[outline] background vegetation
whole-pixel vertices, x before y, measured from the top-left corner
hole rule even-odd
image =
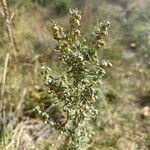
[[[49,30],[49,19],[55,19],[61,26],[68,27],[67,16],[69,8],[78,8],[83,12],[82,27],[82,32],[88,36],[92,27],[97,21],[102,20],[109,19],[111,23],[111,28],[109,38],[103,52],[103,57],[110,59],[114,66],[107,74],[104,78],[103,84],[99,87],[101,92],[97,106],[101,113],[94,123],[96,132],[96,136],[90,150],[146,150],[150,149],[150,118],[149,114],[150,98],[150,10],[150,0],[102,0],[47,0],[8,0],[8,4],[10,12],[15,14],[11,22],[11,26],[14,34],[19,51],[14,56],[12,43],[9,38],[7,32],[6,24],[3,12],[1,6],[0,23],[0,85],[1,91],[0,102],[0,149],[11,150],[47,150],[61,148],[62,140],[55,141],[56,133],[47,125],[42,122],[32,110],[35,106],[39,105],[47,110],[51,104],[50,98],[47,95],[40,72],[40,67],[44,64],[48,64],[54,71],[56,75],[61,68],[58,58],[58,54],[52,52],[55,42],[50,35]],[[53,112],[53,117],[60,120],[62,115],[57,107]],[[8,64],[5,64],[8,57]]]

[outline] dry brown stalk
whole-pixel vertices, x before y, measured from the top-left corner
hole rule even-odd
[[[14,13],[10,16],[8,7],[7,2],[7,0],[0,0],[2,5],[2,8],[6,23],[8,35],[13,45],[14,49],[14,54],[19,51],[18,46],[17,48],[16,40],[11,27],[11,21],[14,15]]]

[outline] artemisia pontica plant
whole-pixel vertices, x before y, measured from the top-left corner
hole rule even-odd
[[[85,39],[81,33],[80,28],[81,12],[76,9],[74,10],[70,10],[70,15],[69,20],[70,26],[68,30],[65,29],[58,25],[55,21],[51,21],[51,33],[53,37],[57,42],[57,46],[53,49],[61,54],[61,60],[64,66],[64,71],[60,72],[60,76],[56,77],[52,76],[52,72],[50,68],[46,66],[42,66],[42,73],[44,76],[46,84],[48,90],[48,94],[53,95],[54,104],[61,106],[61,111],[65,114],[65,119],[55,120],[48,114],[42,110],[38,107],[35,107],[44,120],[57,130],[61,134],[65,137],[64,150],[82,150],[87,149],[91,142],[92,142],[94,131],[92,128],[92,120],[98,115],[98,111],[95,109],[94,105],[98,98],[99,84],[101,84],[101,80],[102,76],[106,73],[106,69],[113,66],[108,60],[101,60],[98,55],[98,51],[101,51],[105,44],[104,40],[108,33],[108,27],[110,26],[110,22],[108,21],[99,22],[93,29],[88,40]]]

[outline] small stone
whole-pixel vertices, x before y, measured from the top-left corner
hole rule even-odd
[[[143,117],[149,117],[150,115],[150,107],[149,106],[145,106],[141,111],[142,118]]]

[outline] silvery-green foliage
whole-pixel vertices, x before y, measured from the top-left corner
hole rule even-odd
[[[51,119],[50,115],[49,115],[38,107],[36,108],[39,113],[45,121],[55,128],[58,132],[66,137],[64,148],[70,150],[86,150],[91,143],[94,136],[94,132],[92,128],[92,120],[98,115],[98,111],[94,108],[94,104],[98,97],[98,87],[101,82],[101,77],[106,73],[106,69],[113,66],[108,60],[100,60],[98,54],[98,53],[105,44],[104,37],[108,35],[108,28],[111,22],[105,21],[99,23],[94,27],[89,39],[88,41],[83,37],[80,31],[81,12],[76,9],[74,10],[70,10],[70,18],[69,16],[70,29],[66,30],[58,25],[55,21],[51,21],[51,33],[53,37],[57,42],[57,44],[54,50],[61,54],[61,59],[64,65],[64,72],[60,73],[60,77],[56,78],[52,76],[52,72],[50,68],[45,66],[42,67],[42,72],[44,76],[47,88],[48,88],[49,94],[53,95],[54,99],[54,104],[57,105],[58,104],[62,106],[62,110],[61,110],[65,117],[63,119],[55,120]]]

